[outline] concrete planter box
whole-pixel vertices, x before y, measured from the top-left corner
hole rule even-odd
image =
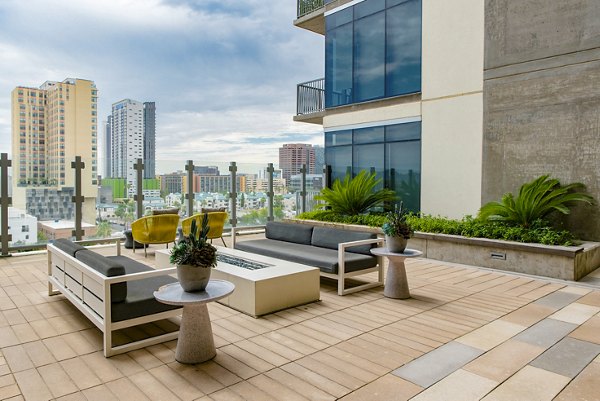
[[[452,235],[416,232],[413,238],[409,240],[408,247],[423,252],[423,257],[437,260],[509,271],[568,280],[579,280],[600,266],[600,243],[592,242],[587,242],[580,245],[567,247],[515,242],[480,238],[470,238]],[[302,224],[336,227],[350,230],[374,232],[383,235],[381,229],[363,226],[324,222],[309,220],[295,220],[291,219],[286,221]]]

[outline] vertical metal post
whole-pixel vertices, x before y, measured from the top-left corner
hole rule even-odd
[[[306,187],[306,177],[307,169],[306,164],[303,164],[300,171],[301,173],[301,190],[300,194],[301,198],[301,213],[307,212],[306,211],[306,194],[307,196]]]
[[[231,212],[231,216],[230,221],[231,227],[237,227],[237,218],[236,214],[237,202],[237,180],[236,175],[237,169],[236,162],[231,162],[229,168],[231,176],[231,183],[230,188],[231,190],[229,194],[230,200]]]
[[[352,168],[351,166],[347,166],[346,169],[346,175],[352,176]]]
[[[274,170],[273,163],[268,163],[267,171],[268,173],[268,190],[267,194],[268,200],[268,214],[267,221],[274,221],[274,215],[273,211],[274,205],[274,193],[273,186],[274,174]]]
[[[82,229],[82,205],[84,198],[81,194],[82,186],[82,182],[81,177],[82,173],[81,170],[85,167],[85,163],[81,161],[81,156],[76,156],[74,162],[71,162],[71,168],[75,168],[75,194],[72,198],[72,202],[75,203],[75,228],[72,232],[72,236],[74,236],[76,240],[81,240],[84,233]]]
[[[370,173],[371,175],[375,175],[376,174],[376,170],[375,167],[371,167],[370,169]]]
[[[323,172],[323,180],[324,180],[323,184],[323,188],[331,188],[332,182],[332,170],[331,165],[324,165]]]
[[[194,165],[192,160],[188,160],[185,168],[187,172],[188,186],[188,193],[184,195],[188,201],[188,205],[187,207],[188,211],[187,216],[190,217],[194,214],[193,206],[194,206],[193,178]]]
[[[12,203],[12,198],[8,196],[8,169],[11,165],[12,161],[8,159],[8,154],[3,152],[0,156],[0,210],[1,226],[0,230],[1,238],[1,256],[9,256],[8,242],[12,240],[12,235],[8,233],[8,208]]]
[[[137,219],[141,218],[143,215],[143,201],[144,197],[143,192],[143,173],[144,167],[143,160],[139,157],[134,165],[134,169],[136,170],[136,193],[134,196],[134,201],[136,201],[136,209],[137,209],[136,213]]]

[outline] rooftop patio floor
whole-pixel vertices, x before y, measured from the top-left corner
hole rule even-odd
[[[453,400],[588,400],[600,398],[600,291],[593,280],[587,285],[524,276],[423,259],[406,260],[411,299],[403,300],[384,298],[382,288],[337,297],[333,283],[321,282],[321,301],[255,319],[213,302],[209,306],[217,352],[215,359],[199,365],[183,365],[175,361],[175,340],[109,358],[103,357],[101,332],[62,296],[47,296],[46,253],[0,258],[0,398],[35,400],[197,400]],[[122,250],[124,254],[153,265],[155,245],[145,259],[141,251]],[[114,247],[98,248],[101,253],[114,254]],[[142,328],[130,335],[144,335]]]

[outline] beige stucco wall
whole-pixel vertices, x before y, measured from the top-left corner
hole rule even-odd
[[[421,106],[420,102],[414,102],[389,106],[340,114],[336,114],[325,116],[323,120],[323,127],[325,130],[336,127],[340,127],[360,124],[380,122],[383,126],[386,121],[397,119],[416,117],[420,116],[421,112]]]
[[[484,4],[479,0],[457,0],[450,2],[442,2],[435,0],[423,0],[422,98],[422,167],[421,210],[426,213],[460,219],[466,214],[476,214],[481,204],[483,104]]]

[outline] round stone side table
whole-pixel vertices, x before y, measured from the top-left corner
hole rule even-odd
[[[232,293],[235,288],[234,284],[223,280],[210,280],[205,291],[191,292],[184,292],[179,282],[163,286],[153,293],[158,302],[173,305],[182,305],[183,309],[176,350],[176,360],[181,363],[188,364],[202,363],[215,357],[216,353],[207,303],[215,301],[225,297]]]
[[[386,279],[385,278],[384,294],[386,297],[398,299],[405,299],[410,298],[410,294],[408,285],[404,260],[407,258],[418,257],[422,255],[421,251],[406,248],[403,253],[398,253],[390,252],[384,247],[379,247],[377,248],[372,248],[371,253],[377,256],[383,256],[388,258],[389,262]]]

